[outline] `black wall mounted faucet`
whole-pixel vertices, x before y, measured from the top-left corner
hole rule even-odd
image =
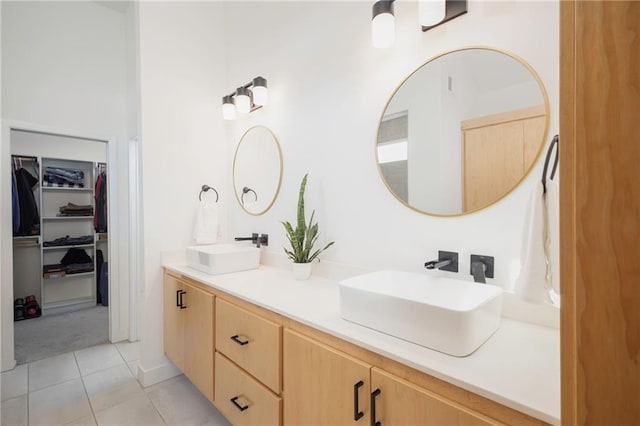
[[[438,251],[438,259],[426,262],[423,266],[427,269],[437,269],[445,271],[454,272],[458,272],[458,252]]]
[[[253,243],[251,244],[256,244],[256,247],[259,248],[263,245],[268,247],[268,234],[264,234],[252,233],[252,237],[235,237],[234,240],[237,241],[250,241]]]

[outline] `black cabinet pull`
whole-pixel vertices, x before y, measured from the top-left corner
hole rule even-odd
[[[380,421],[376,421],[376,397],[381,393],[380,389],[376,389],[375,391],[371,393],[370,407],[371,413],[371,426],[381,426],[381,422]]]
[[[237,402],[239,396],[237,396],[230,399],[231,403],[235,405],[241,412],[244,411],[250,407],[248,405],[242,406]]]
[[[233,335],[235,336],[231,336],[231,340],[232,340],[236,343],[242,346],[246,345],[250,342],[247,340],[243,341],[239,339],[239,335]]]
[[[185,309],[187,308],[184,304],[182,297],[185,293],[186,294],[188,293],[180,289],[179,298],[179,303],[180,309]]]
[[[354,385],[354,420],[357,421],[364,416],[363,412],[359,410],[359,401],[358,392],[359,388],[363,386],[365,382],[361,381],[360,381],[355,384]]]
[[[180,304],[180,294],[181,290],[177,290],[176,293],[176,306],[178,307],[182,306]]]

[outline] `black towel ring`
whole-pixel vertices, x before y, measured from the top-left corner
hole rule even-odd
[[[203,192],[208,192],[206,191],[213,190],[216,194],[216,203],[217,203],[219,199],[219,195],[216,189],[205,184],[204,186],[203,184],[199,195],[199,201],[203,201],[201,197]]]
[[[242,190],[241,201],[242,205],[244,205],[244,195],[250,192],[253,192],[255,199],[256,203],[258,199],[257,194],[254,190],[250,188],[245,186]]]
[[[555,135],[552,140],[547,151],[544,165],[542,178],[543,192],[546,193],[546,182],[548,170],[549,163],[555,146],[555,157],[553,167],[549,179],[552,180],[554,179],[557,169],[559,158],[559,136]]]

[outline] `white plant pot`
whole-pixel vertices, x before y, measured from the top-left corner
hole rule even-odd
[[[292,263],[292,270],[294,278],[298,280],[308,280],[311,275],[312,267],[312,263]]]

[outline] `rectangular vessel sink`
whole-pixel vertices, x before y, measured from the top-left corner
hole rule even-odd
[[[344,280],[339,282],[341,316],[344,319],[376,330],[447,354],[461,357],[469,355],[479,347],[498,329],[500,322],[503,290],[496,286],[414,273],[397,271],[378,271]]]
[[[233,244],[217,244],[215,245],[208,245],[187,247],[186,251],[187,265],[198,270],[212,275],[228,273],[258,268],[260,259],[260,251],[257,247]]]

